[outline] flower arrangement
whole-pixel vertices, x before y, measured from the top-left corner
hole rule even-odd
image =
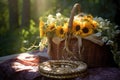
[[[60,13],[57,13],[56,16],[50,15],[49,16],[44,18],[45,19],[41,18],[40,21],[40,37],[46,36],[49,37],[57,36],[63,38],[65,35],[67,31],[67,26],[68,18],[67,17],[63,17]],[[47,21],[44,21],[45,20]]]
[[[65,17],[62,15],[60,14],[62,13],[57,13],[56,16],[50,15],[47,17],[47,19],[47,21],[42,21],[45,20],[46,20],[46,19],[41,18],[40,21],[40,37],[47,36],[52,37],[56,36],[60,38],[64,38],[68,31],[68,24],[69,18]],[[93,30],[97,28],[98,24],[94,19],[93,21],[93,17],[91,15],[87,15],[82,17],[80,16],[75,16],[75,18],[73,22],[73,26],[70,32],[74,35],[77,36],[85,37],[93,33]]]
[[[79,37],[83,38],[91,35],[95,35],[93,36],[102,42],[106,45],[110,45],[111,46],[111,50],[115,55],[115,53],[119,53],[120,51],[116,50],[118,49],[117,45],[118,46],[115,40],[116,34],[117,36],[120,32],[120,30],[119,30],[117,25],[113,24],[108,20],[106,19],[101,18],[103,17],[94,17],[90,15],[80,15],[82,14],[75,16],[74,15],[74,19],[72,24],[72,28],[70,30],[68,26],[69,26],[69,18],[64,16],[60,13],[58,13],[54,16],[55,15],[49,15],[45,17],[41,17],[40,20],[39,31],[40,29],[40,36],[41,40],[40,45],[40,50],[44,49],[47,45],[48,44],[47,42],[47,38],[49,37],[51,38],[56,37],[60,39],[61,40],[66,39],[66,37],[68,33],[73,34],[71,35],[78,38]]]
[[[114,39],[120,32],[120,30],[119,30],[117,25],[112,24],[108,19],[104,19],[101,17],[96,17],[92,18],[94,17],[90,15],[85,15],[84,17],[82,14],[82,18],[80,15],[78,15],[74,17],[73,26],[70,32],[75,36],[85,37],[91,35],[91,34],[95,34],[96,37],[100,37],[98,38],[107,45],[109,45],[113,46],[114,44]],[[64,16],[60,13],[57,13],[56,16],[51,15],[47,15],[49,16],[42,18],[41,16],[40,21],[39,27],[40,33],[40,38],[44,40],[41,45],[44,44],[46,44],[47,41],[44,39],[47,37],[54,37],[65,38],[66,34],[67,36],[68,28],[68,24],[69,18]]]
[[[90,35],[93,34],[94,30],[97,29],[98,25],[98,22],[94,20],[92,16],[90,15],[83,15],[85,16],[81,15],[78,15],[74,17],[73,26],[71,29],[72,30],[69,30],[68,25],[69,18],[68,18],[64,16],[60,13],[57,13],[56,16],[50,15],[48,17],[40,18],[40,27],[39,25],[40,33],[40,38],[43,38],[42,42],[40,44],[42,49],[44,45],[45,46],[46,43],[43,42],[46,42],[45,37],[57,37],[61,39],[64,39],[66,36],[68,32],[72,34],[74,37],[79,37],[77,36],[81,37],[85,37]]]

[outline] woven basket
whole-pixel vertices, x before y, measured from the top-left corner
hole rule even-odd
[[[48,46],[48,54],[50,55],[51,59],[55,60],[60,59],[58,60],[63,59],[81,60],[85,62],[86,64],[87,62],[88,67],[97,67],[106,66],[110,66],[114,64],[114,61],[112,57],[112,54],[107,47],[103,45],[104,46],[97,45],[99,44],[93,43],[95,42],[87,39],[82,39],[82,45],[81,50],[82,50],[80,54],[79,55],[78,39],[74,37],[70,37],[72,38],[69,38],[68,47],[71,52],[75,54],[70,55],[72,54],[70,54],[65,50],[64,49],[65,44],[65,40],[60,40],[62,41],[58,44],[60,45],[55,44],[53,40],[53,38],[48,38],[49,45]],[[71,12],[70,20],[69,22],[69,27],[68,25],[69,29],[72,25],[72,21],[73,23],[74,15],[77,8],[80,12],[80,4],[76,3],[78,4],[75,4]]]

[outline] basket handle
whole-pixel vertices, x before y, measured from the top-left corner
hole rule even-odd
[[[73,7],[71,11],[70,20],[69,21],[68,28],[71,29],[73,25],[73,22],[76,9],[78,10],[78,12],[79,14],[81,9],[79,8],[81,8],[79,3],[76,3]]]

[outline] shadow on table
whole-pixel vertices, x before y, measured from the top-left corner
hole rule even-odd
[[[40,74],[38,71],[38,67],[39,63],[49,60],[47,57],[41,56],[37,54],[41,54],[42,53],[38,51],[34,51],[36,52],[33,52],[29,54],[30,53],[26,54],[28,53],[25,54],[21,54],[18,56],[7,60],[1,63],[0,64],[0,80],[35,80],[33,79],[37,77],[41,75]]]

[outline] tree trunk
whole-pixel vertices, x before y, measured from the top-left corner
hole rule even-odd
[[[15,28],[19,27],[18,18],[18,0],[8,0],[9,12],[9,24],[10,28]]]
[[[30,0],[23,0],[22,15],[22,19],[21,23],[22,21],[21,26],[24,27],[29,27],[30,23]]]
[[[39,23],[39,20],[38,19],[42,13],[42,10],[40,9],[44,9],[43,4],[45,6],[43,2],[44,1],[46,0],[34,0],[33,5],[33,10],[31,10],[35,13],[31,13],[33,18],[36,23]],[[43,7],[40,7],[41,6]]]

